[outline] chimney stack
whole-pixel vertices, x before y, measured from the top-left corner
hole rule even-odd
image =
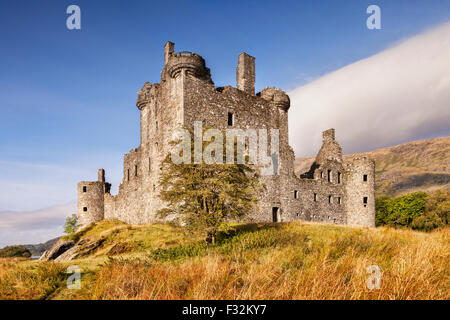
[[[105,182],[105,170],[103,169],[99,169],[98,172],[98,181],[101,182]]]
[[[255,58],[251,56],[244,52],[239,55],[238,60],[238,65],[236,71],[237,88],[251,95],[255,95]]]
[[[165,64],[167,64],[169,57],[174,51],[174,43],[170,41],[169,41],[165,44],[164,49],[164,54]]]
[[[323,142],[328,142],[335,141],[335,129],[332,128],[325,131],[323,131]]]

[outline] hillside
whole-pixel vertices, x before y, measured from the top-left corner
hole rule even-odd
[[[187,233],[185,229],[168,225],[148,225],[132,226],[116,221],[102,221],[70,237],[78,245],[89,247],[90,243],[101,244],[93,250],[84,251],[77,259],[65,262],[12,260],[0,259],[0,299],[231,299],[450,299],[450,293],[446,280],[450,272],[448,261],[450,249],[449,229],[427,233],[385,228],[370,229],[312,223],[289,223],[236,225],[229,234],[222,234],[215,245],[207,246],[201,238]],[[367,287],[367,268],[376,264],[383,272],[380,290],[372,290]],[[68,275],[66,271],[69,266],[78,266],[81,270],[81,290],[69,290],[66,285]]]
[[[450,137],[442,137],[433,139],[416,141],[359,154],[345,155],[343,159],[349,159],[356,156],[368,156],[375,160],[376,166],[376,195],[379,196],[385,195],[390,196],[395,196],[420,190],[425,191],[430,191],[441,188],[450,189]],[[314,160],[314,157],[303,157],[296,159],[295,166],[297,173],[302,173],[308,170]]]
[[[34,256],[39,256],[45,251],[51,248],[55,242],[56,243],[59,239],[59,237],[47,241],[43,243],[35,244],[28,244],[23,246],[30,251],[33,257]]]

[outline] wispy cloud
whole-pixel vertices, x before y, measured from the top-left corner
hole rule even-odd
[[[334,127],[337,137],[346,153],[367,151],[380,147],[392,145],[411,140],[450,134],[450,21],[433,29],[407,39],[375,55],[347,66],[295,89],[289,92],[292,102],[289,125],[290,131],[290,139],[297,156],[316,154],[321,142],[321,131]]]
[[[0,247],[13,244],[26,244],[43,242],[55,237],[62,235],[64,222],[67,217],[76,212],[76,203],[70,203],[33,211],[6,211],[0,212]]]

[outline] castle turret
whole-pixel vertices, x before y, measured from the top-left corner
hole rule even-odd
[[[210,72],[210,69],[206,67],[205,60],[199,55],[195,53],[186,51],[180,52],[174,52],[174,43],[168,41],[165,46],[165,72],[162,73],[169,75],[171,79],[172,78],[176,78],[182,73],[188,74],[211,83],[212,83]]]
[[[350,162],[346,164],[346,170],[345,189],[346,193],[345,200],[345,207],[347,224],[354,225],[371,227],[375,227],[375,162],[367,157],[361,157],[359,158],[355,158]]]
[[[98,169],[98,181],[82,181],[77,184],[78,200],[78,224],[81,226],[85,226],[91,223],[100,221],[104,219],[104,195],[110,191],[110,184],[105,182],[105,173],[104,169]]]

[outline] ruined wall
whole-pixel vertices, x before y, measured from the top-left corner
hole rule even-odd
[[[283,212],[287,212],[288,200],[291,194],[289,180],[294,178],[294,153],[288,142],[287,113],[289,106],[289,98],[282,90],[273,88],[266,88],[258,95],[251,95],[233,87],[215,88],[213,84],[193,76],[187,75],[184,87],[184,125],[189,128],[193,128],[195,121],[201,121],[204,127],[210,127],[221,130],[230,129],[267,129],[268,155],[270,157],[271,144],[270,129],[279,129],[279,153],[276,167],[271,175],[264,176],[260,179],[266,185],[266,190],[260,194],[259,210],[251,214],[250,218],[256,221],[273,221],[272,210],[275,206],[280,209],[280,216],[283,217]],[[232,125],[228,122],[230,112],[232,116]]]

